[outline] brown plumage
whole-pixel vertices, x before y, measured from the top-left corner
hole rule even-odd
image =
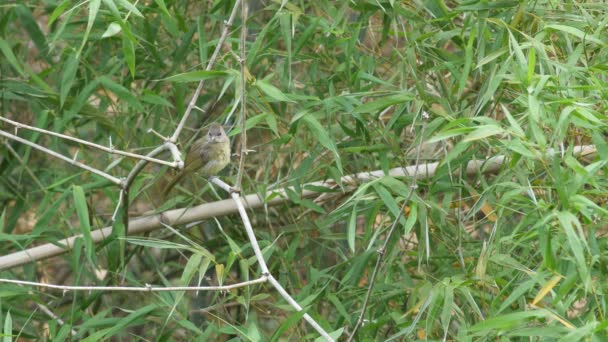
[[[221,125],[214,123],[210,125],[204,136],[195,141],[190,148],[186,156],[184,167],[168,184],[162,193],[167,196],[173,187],[182,180],[184,176],[197,172],[202,176],[207,177],[215,175],[220,172],[223,168],[227,166],[230,160],[230,141]]]

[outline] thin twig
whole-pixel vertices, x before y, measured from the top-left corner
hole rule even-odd
[[[127,187],[130,186],[136,177],[147,164],[147,161],[143,160],[140,160],[127,175],[125,183]],[[168,149],[171,150],[170,146],[175,144],[170,143],[166,143],[160,146],[159,146],[147,154],[149,156],[155,156]],[[177,162],[183,165],[183,161],[179,160]]]
[[[268,281],[274,286],[277,291],[288,303],[298,311],[302,311],[303,309],[289,294],[273,276],[269,275]],[[304,313],[303,317],[318,333],[328,341],[334,342],[334,339],[311,317],[308,313]]]
[[[42,133],[47,135],[54,136],[67,140],[73,141],[83,145],[98,149],[111,154],[121,155],[127,157],[145,160],[155,163],[172,167],[176,167],[178,163],[174,162],[169,162],[164,160],[153,158],[146,156],[120,150],[117,150],[112,147],[108,148],[108,147],[77,138],[62,134],[47,130],[32,126],[26,125],[22,123],[11,120],[0,116],[0,120],[6,122],[19,128],[22,128]]]
[[[148,161],[144,160],[140,160],[131,170],[126,178],[121,194],[123,213],[123,223],[125,232],[125,236],[129,234],[129,228],[130,222],[128,213],[129,209],[130,200],[129,199],[129,193],[130,187],[136,177],[143,169],[147,165]],[[177,160],[179,166],[183,168],[183,161],[181,161],[178,151],[177,156],[174,152],[178,150],[172,142],[165,142],[164,144],[156,148],[147,154],[149,156],[154,156],[162,152],[167,149],[169,149]],[[115,222],[115,216],[113,216],[113,222]],[[116,207],[120,206],[121,200]]]
[[[241,137],[240,142],[239,165],[235,183],[235,187],[240,191],[242,183],[242,177],[244,169],[245,157],[247,153],[246,116],[246,81],[245,77],[246,69],[246,45],[245,47],[247,32],[246,24],[247,16],[247,1],[241,1],[241,26],[240,49],[240,55],[239,59],[240,67],[240,74],[241,94],[240,98],[241,106]]]
[[[378,257],[370,279],[368,288],[361,310],[359,317],[347,341],[349,342],[353,340],[359,328],[363,323],[366,311],[375,283],[376,278],[382,263],[388,245],[399,221],[417,188],[417,173],[421,147],[424,141],[424,133],[426,126],[426,121],[421,128],[420,136],[420,140],[417,147],[415,165],[416,167],[412,179],[412,185],[410,186],[410,190],[389,230],[384,242],[380,249],[378,249]]]
[[[303,309],[289,294],[275,278],[271,275],[267,266],[251,225],[247,212],[243,204],[243,200],[238,192],[234,191],[231,191],[231,195],[236,205],[239,212],[245,229],[256,258],[261,269],[262,275],[267,275],[269,281],[286,301],[294,308],[298,311],[302,311]],[[328,341],[334,342],[332,337],[309,315],[306,312],[303,317],[316,331]],[[214,183],[219,184],[224,188],[230,189],[229,185],[226,184],[217,178],[213,179]]]
[[[214,51],[209,61],[205,70],[210,71],[213,66],[218,55],[227,37],[230,28],[235,18],[241,0],[236,0],[230,16],[226,22],[222,33]],[[177,140],[192,110],[196,105],[197,100],[204,85],[205,80],[201,80],[198,85],[196,90],[192,98],[189,103],[185,112],[174,133],[169,139],[169,141],[174,143],[178,141]]]
[[[5,145],[9,151],[17,160],[24,168],[26,172],[34,181],[39,188],[44,191],[45,187],[36,176],[30,169],[26,164],[26,163],[12,146],[7,142],[4,142]]]
[[[67,157],[49,149],[37,144],[30,141],[4,131],[0,130],[0,135],[5,137],[19,142],[44,152],[51,156],[62,160],[70,164],[81,168],[91,172],[100,176],[122,187],[122,180],[118,178],[77,161]]]
[[[146,284],[146,286],[135,287],[127,286],[85,286],[59,285],[35,282],[10,279],[4,279],[0,278],[0,283],[7,283],[53,289],[65,291],[114,291],[147,292],[189,291],[225,291],[267,282],[269,278],[263,274],[260,278],[252,280],[229,285],[213,286],[188,286],[166,287],[156,287],[152,285]]]
[[[54,313],[47,307],[44,305],[40,303],[36,303],[36,306],[42,311],[46,314],[53,319],[57,321],[57,322],[60,326],[64,326],[65,322],[58,316]],[[76,337],[77,333],[74,329],[71,329],[71,335]]]

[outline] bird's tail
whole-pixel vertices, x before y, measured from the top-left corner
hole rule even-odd
[[[170,192],[176,184],[180,182],[184,174],[183,172],[178,173],[180,174],[175,175],[163,190],[162,193],[165,198],[167,198]]]

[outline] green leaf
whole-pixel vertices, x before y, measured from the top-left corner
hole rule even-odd
[[[164,79],[161,81],[176,82],[198,82],[204,80],[219,78],[227,75],[227,73],[223,71],[210,71],[200,70],[198,71],[188,72],[174,75]]]
[[[272,116],[272,114],[270,113],[263,113],[247,118],[246,123],[246,129],[248,130],[257,126],[260,122],[265,121],[266,121],[268,116]],[[237,135],[241,133],[241,126],[239,125],[230,131],[229,136],[233,136]]]
[[[126,9],[137,16],[142,18],[144,17],[142,13],[132,4],[129,1],[125,0],[116,0],[120,6]]]
[[[107,38],[112,37],[116,35],[122,31],[121,25],[120,24],[116,22],[112,22],[108,27],[104,33],[102,34],[102,38]]]
[[[68,57],[63,70],[60,87],[60,106],[63,107],[66,98],[74,82],[79,63],[78,57],[74,51]]]
[[[473,332],[497,330],[506,330],[525,326],[530,319],[537,318],[544,318],[549,315],[543,310],[531,310],[529,311],[512,313],[503,315],[494,316],[484,320],[472,326],[469,330]]]
[[[5,57],[15,70],[23,77],[25,77],[25,74],[12,50],[6,41],[0,37],[0,50],[4,55]]]
[[[126,316],[120,318],[116,323],[112,324],[110,328],[106,329],[99,330],[82,340],[84,342],[91,342],[103,340],[107,340],[111,337],[118,334],[122,332],[127,328],[133,325],[143,323],[144,321],[144,317],[146,317],[154,310],[158,308],[157,304],[152,304],[140,308],[130,313]]]
[[[202,254],[194,254],[190,256],[182,274],[180,281],[180,286],[188,286],[192,279],[196,271],[198,271],[200,265],[202,260],[203,256]]]
[[[398,94],[384,97],[378,100],[373,100],[362,105],[358,107],[353,111],[356,113],[371,113],[379,111],[393,105],[409,102],[415,99],[414,95],[409,93],[404,92]]]
[[[393,215],[395,218],[399,216],[400,211],[400,207],[395,199],[385,187],[378,183],[377,183],[372,186],[376,192],[385,205]],[[400,217],[400,223],[404,226],[407,224],[402,214]]]
[[[89,5],[89,12],[87,24],[80,48],[78,49],[77,56],[81,56],[80,55],[87,41],[89,36],[98,12],[100,7],[101,0],[90,0]]]
[[[179,249],[189,250],[194,252],[195,250],[191,247],[187,245],[175,243],[175,242],[165,240],[150,238],[126,237],[125,241],[131,244],[153,248],[168,249],[176,250]]]
[[[357,208],[356,203],[353,207],[347,229],[347,239],[349,248],[353,254],[354,254],[356,250],[355,246],[356,238],[357,231],[356,233],[357,223]]]
[[[39,56],[47,60],[47,61],[51,61],[49,54],[49,50],[44,33],[41,30],[38,24],[37,20],[32,13],[29,8],[21,4],[16,6],[15,10],[18,14],[23,27],[24,27],[28,34],[31,40],[35,44],[39,51]]]
[[[73,185],[73,197],[76,210],[80,225],[80,227],[83,237],[85,245],[85,249],[87,257],[92,264],[95,265],[95,246],[91,235],[91,231],[89,213],[85,195],[83,190],[81,186]]]
[[[293,329],[300,324],[302,317],[306,314],[306,310],[301,310],[293,313],[288,317],[282,321],[281,325],[276,329],[270,339],[270,342],[282,341],[283,339],[281,338],[282,334],[289,330]]]
[[[3,342],[12,342],[12,341],[13,331],[12,333],[13,327],[12,317],[11,315],[9,310],[4,317],[3,336]]]
[[[545,30],[551,29],[561,31],[569,34],[581,39],[582,40],[596,43],[603,46],[605,43],[601,40],[597,38],[574,27],[565,25],[555,24],[549,24],[544,27]]]
[[[586,245],[584,238],[584,234],[576,234],[575,228],[581,232],[582,227],[578,219],[572,214],[568,212],[558,212],[557,217],[561,226],[566,234],[568,245],[574,256],[575,261],[577,265],[577,269],[584,284],[587,284],[589,272],[585,257],[584,248]]]
[[[304,198],[300,200],[299,205],[301,205],[316,212],[321,214],[325,214],[326,212],[324,208],[318,205],[311,200],[306,198]]]
[[[254,84],[260,91],[270,97],[272,101],[270,102],[295,102],[292,100],[279,89],[263,80],[256,80]]]
[[[170,109],[174,108],[173,104],[163,97],[156,94],[149,90],[144,90],[143,94],[140,98],[142,102],[166,107]]]
[[[337,166],[342,174],[342,169],[341,158],[339,154],[336,146],[334,140],[330,138],[329,133],[324,128],[318,120],[310,113],[307,113],[301,116],[302,121],[306,124],[316,138],[322,146],[333,152],[336,162]]]
[[[124,56],[132,78],[135,78],[135,48],[133,43],[126,33],[122,38],[123,48],[123,54]]]
[[[433,137],[427,141],[429,142],[427,143],[433,143],[441,141],[447,139],[463,135],[468,133],[474,130],[474,128],[470,127],[457,127],[459,128],[450,129],[439,132]]]
[[[144,111],[144,108],[139,101],[130,91],[130,90],[104,76],[99,78],[100,84],[116,94],[119,99],[123,100],[127,103],[133,108],[138,111]]]
[[[48,26],[51,27],[57,18],[61,16],[69,6],[72,2],[71,0],[63,0],[53,11],[49,17]]]
[[[469,142],[486,138],[492,136],[502,134],[505,132],[500,126],[492,125],[482,125],[475,127],[475,130],[465,137],[463,141]]]

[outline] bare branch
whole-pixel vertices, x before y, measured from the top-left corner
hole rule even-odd
[[[80,162],[67,157],[49,149],[37,144],[30,141],[4,131],[0,130],[0,135],[5,137],[19,142],[39,150],[48,154],[49,155],[62,160],[70,164],[81,168],[91,172],[100,176],[122,187],[122,180],[118,178],[89,166]]]
[[[269,281],[275,288],[284,299],[293,307],[298,311],[302,311],[303,309],[288,293],[275,278],[271,275],[269,275]],[[304,313],[303,317],[316,331],[328,341],[334,341],[334,339],[313,319],[308,313]]]
[[[120,286],[82,286],[60,285],[18,280],[10,279],[4,279],[0,278],[0,283],[10,283],[14,284],[39,287],[65,291],[113,291],[148,292],[157,292],[180,291],[226,291],[238,288],[268,282],[268,276],[263,275],[257,279],[229,285],[213,286],[188,286],[166,287],[155,287],[148,284],[142,287]]]
[[[245,157],[247,153],[246,115],[246,80],[245,76],[246,72],[246,42],[247,30],[246,26],[247,16],[247,6],[246,1],[241,1],[241,26],[240,49],[240,55],[239,59],[240,67],[240,82],[241,92],[240,96],[241,108],[241,133],[239,157],[239,165],[235,183],[235,187],[240,191],[244,169]]]
[[[219,40],[213,53],[209,61],[205,70],[207,71],[211,70],[216,60],[220,50],[224,43],[227,37],[229,29],[234,21],[241,0],[236,0],[233,9],[229,18],[225,25]],[[187,108],[173,135],[169,139],[169,141],[175,143],[181,132],[192,110],[195,106],[201,91],[204,85],[205,80],[200,81],[194,94],[192,98],[189,103]]]
[[[146,156],[120,150],[117,150],[112,147],[109,148],[105,146],[97,144],[81,139],[62,134],[32,126],[26,125],[0,116],[0,120],[6,122],[19,128],[22,128],[42,133],[47,135],[59,137],[59,138],[71,141],[107,152],[113,154],[144,160],[155,163],[172,167],[176,167],[178,163],[174,162],[169,162],[161,159],[151,158]]]
[[[412,184],[408,193],[386,236],[383,245],[378,250],[378,255],[376,260],[376,264],[373,270],[369,283],[368,288],[361,310],[359,317],[347,341],[349,342],[353,340],[360,326],[363,324],[366,310],[374,287],[376,278],[381,266],[388,245],[398,223],[417,188],[417,182],[416,178],[418,170],[417,168],[420,158],[421,147],[424,141],[424,133],[426,126],[426,121],[422,127],[420,134],[420,140],[417,146],[414,174],[412,178]]]

